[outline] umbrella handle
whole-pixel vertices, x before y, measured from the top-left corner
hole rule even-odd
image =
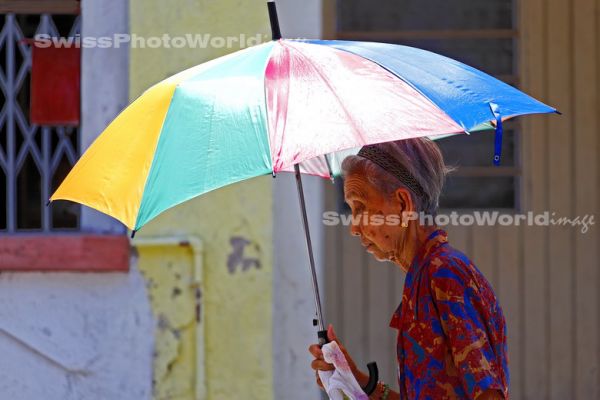
[[[318,339],[318,343],[320,347],[330,342],[327,336],[327,330],[321,330],[317,332]]]
[[[371,362],[367,364],[367,368],[369,373],[369,380],[367,384],[362,390],[369,396],[374,392],[378,383],[379,379],[379,373],[378,368],[376,362]]]
[[[378,367],[376,362],[370,362],[367,364],[367,368],[369,375],[369,379],[367,384],[362,388],[366,395],[370,396],[375,390],[379,380],[379,374]],[[321,330],[317,332],[319,346],[323,346],[323,345],[328,343],[329,341],[326,330]]]

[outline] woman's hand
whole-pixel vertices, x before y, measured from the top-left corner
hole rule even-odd
[[[355,363],[348,353],[345,347],[340,342],[335,333],[332,325],[329,325],[327,332],[328,339],[331,341],[335,341],[344,355],[353,374],[361,386],[364,387],[368,380],[368,376],[358,370]],[[333,365],[324,361],[322,350],[318,344],[312,344],[309,348],[309,352],[313,355],[314,359],[311,364],[311,368],[316,371],[316,377],[317,385],[323,389],[322,383],[318,375],[318,371],[332,371],[335,369]]]

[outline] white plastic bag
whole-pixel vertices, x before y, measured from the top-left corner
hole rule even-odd
[[[353,375],[346,359],[336,342],[330,342],[322,347],[323,356],[325,361],[334,365],[335,371],[319,371],[319,376],[328,395],[331,400],[343,400],[345,394],[350,400],[368,400],[368,396],[364,392]]]

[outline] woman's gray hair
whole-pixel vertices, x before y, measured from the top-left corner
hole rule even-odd
[[[375,145],[378,149],[383,151],[404,167],[420,185],[425,195],[418,196],[413,190],[392,174],[370,160],[361,156],[349,156],[344,159],[341,166],[344,177],[350,174],[361,173],[375,187],[379,189],[386,195],[391,195],[400,187],[408,189],[415,204],[417,212],[423,212],[430,215],[435,215],[439,206],[439,199],[446,175],[453,170],[445,165],[441,151],[435,142],[427,138],[422,137],[382,143]]]

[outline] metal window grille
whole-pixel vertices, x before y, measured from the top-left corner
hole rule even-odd
[[[33,231],[46,233],[63,230],[78,230],[79,224],[80,206],[66,202],[47,207],[44,205],[54,189],[58,186],[78,157],[79,137],[79,128],[71,126],[37,126],[29,122],[31,48],[24,40],[38,34],[49,34],[53,36],[68,36],[73,37],[80,33],[80,17],[76,15],[52,15],[48,14],[24,15],[10,13],[4,15],[2,28],[0,32],[0,85],[2,100],[2,108],[0,112],[0,233],[9,233]]]

